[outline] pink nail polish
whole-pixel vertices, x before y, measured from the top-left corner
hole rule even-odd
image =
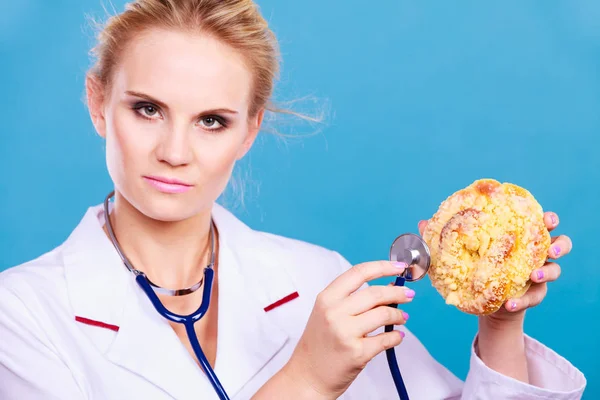
[[[405,333],[403,331],[399,331],[402,338],[404,339],[405,337]]]
[[[402,313],[405,323],[408,320],[409,316],[409,314],[403,311]]]
[[[517,306],[517,303],[515,301],[511,301],[511,310],[515,310]]]
[[[544,273],[541,269],[537,271],[537,276],[538,280],[542,280],[544,277]]]
[[[555,214],[551,214],[551,222],[553,226],[556,226],[557,224],[557,216]]]
[[[403,262],[393,261],[392,264],[396,267],[401,269],[405,269],[407,266],[407,264]]]
[[[414,298],[415,294],[415,291],[411,289],[406,289],[405,292],[405,296],[410,299]]]
[[[558,245],[554,245],[556,246],[553,246],[553,251],[556,257],[557,256],[560,254],[560,247]]]

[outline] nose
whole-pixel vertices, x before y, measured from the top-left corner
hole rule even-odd
[[[193,156],[190,140],[190,133],[186,127],[181,126],[179,127],[172,127],[164,132],[156,149],[156,155],[159,161],[165,162],[173,166],[177,166],[189,164],[192,160]]]

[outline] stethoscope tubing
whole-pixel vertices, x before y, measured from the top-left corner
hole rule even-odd
[[[391,374],[399,396],[400,400],[409,400],[409,398],[398,364],[395,352],[395,348],[393,347],[386,350],[386,356]],[[405,280],[404,276],[398,276],[395,281],[394,286],[404,286]],[[394,330],[394,325],[385,325],[385,332],[390,332]],[[390,307],[396,308],[398,304],[391,304]]]
[[[200,345],[196,332],[193,325],[204,316],[209,308],[214,274],[213,268],[206,268],[204,274],[204,283],[202,303],[194,313],[187,315],[182,315],[171,312],[164,306],[144,276],[140,274],[136,276],[136,281],[143,290],[159,314],[168,320],[185,325],[184,326],[189,340],[193,350],[202,368],[209,380],[215,391],[221,400],[229,400],[229,397],[207,359]]]

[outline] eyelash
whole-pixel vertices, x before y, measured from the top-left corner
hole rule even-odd
[[[133,105],[132,109],[135,111],[136,115],[146,120],[151,122],[157,119],[144,114],[143,110],[149,108],[155,109],[155,113],[160,113],[160,109],[155,105],[151,103],[145,102],[141,102]],[[228,127],[228,120],[222,116],[214,115],[207,115],[200,118],[200,122],[201,121],[209,119],[216,121],[221,126],[217,128],[210,128],[208,127],[202,129],[212,132],[220,132]]]

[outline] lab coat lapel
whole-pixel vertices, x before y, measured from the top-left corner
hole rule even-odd
[[[117,336],[107,355],[111,361],[139,375],[177,399],[190,399],[197,398],[198,393],[203,393],[202,399],[218,399],[209,382],[189,354],[167,321],[155,311],[151,303],[136,283],[132,279],[130,291],[133,295],[129,296],[123,315],[123,321]]]
[[[264,278],[264,268],[252,254],[252,250],[247,247],[250,243],[242,241],[239,246],[230,245],[228,236],[224,233],[221,240],[221,253],[219,269],[219,317],[217,353],[215,371],[229,395],[233,396],[265,366],[282,348],[288,340],[288,336],[271,318],[264,310],[267,296],[256,295],[252,289],[262,291],[279,283],[279,290],[283,292],[293,290],[286,282],[276,275]]]
[[[74,314],[73,318],[83,318],[116,326],[120,325],[127,287],[127,282],[132,276],[123,265],[121,260],[103,231],[99,221],[103,214],[101,206],[90,207],[78,225],[65,242],[62,247],[63,260],[65,268],[65,278],[71,305]],[[95,343],[101,353],[106,351],[106,346],[100,343]]]
[[[151,384],[157,386],[176,399],[196,399],[198,393],[206,394],[202,399],[218,399],[206,377],[195,363],[166,320],[159,315],[134,279],[134,275],[126,269],[117,253],[102,229],[103,213],[101,206],[91,207],[64,245],[64,256],[66,280],[75,319],[79,317],[112,326],[116,331],[112,340],[100,340],[94,333],[94,329],[104,329],[100,327],[84,328],[101,353],[105,354],[108,360],[144,378]]]

